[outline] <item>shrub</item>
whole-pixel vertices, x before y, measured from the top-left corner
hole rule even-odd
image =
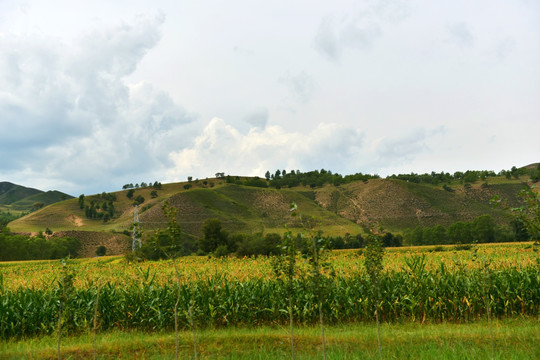
[[[96,251],[96,255],[99,256],[104,256],[106,254],[107,248],[105,246],[101,245],[97,247]]]

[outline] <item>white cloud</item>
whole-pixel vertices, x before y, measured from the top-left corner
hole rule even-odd
[[[221,119],[215,117],[205,128],[201,135],[196,138],[192,146],[176,152],[171,152],[170,157],[175,166],[167,172],[169,181],[185,181],[187,176],[200,177],[205,177],[218,172],[224,172],[234,175],[245,175],[262,176],[267,170],[280,169],[292,169],[311,170],[322,167],[329,169],[344,168],[351,170],[359,167],[363,161],[359,150],[363,145],[363,134],[356,129],[346,128],[336,124],[321,124],[311,131],[304,133],[290,133],[278,126],[269,126],[262,130],[254,127],[245,135]]]
[[[4,36],[0,43],[0,78],[7,80],[0,83],[0,126],[8,136],[0,144],[3,171],[26,184],[30,173],[33,182],[53,177],[66,185],[65,191],[79,187],[78,183],[91,183],[96,192],[101,188],[111,186],[111,180],[121,181],[130,176],[145,177],[140,181],[149,181],[148,177],[159,175],[159,170],[167,166],[167,155],[170,150],[189,144],[187,133],[193,131],[188,124],[193,120],[167,93],[155,89],[148,83],[129,85],[123,79],[134,71],[146,52],[157,44],[163,17],[160,15],[153,19],[140,18],[129,24],[89,32],[69,45],[59,43],[51,39],[39,41],[16,35]]]

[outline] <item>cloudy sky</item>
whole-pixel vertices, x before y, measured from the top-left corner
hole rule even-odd
[[[142,1],[128,0],[80,2],[72,1],[22,1],[0,0],[0,179],[45,190],[57,189],[74,195],[119,190],[125,183],[185,181],[188,176],[198,178],[213,177],[217,171],[233,175],[260,175],[280,169],[307,171],[324,168],[343,174],[374,173],[384,176],[396,173],[489,169],[497,171],[540,161],[540,2],[535,0],[434,1],[430,0],[313,1],[233,1]]]

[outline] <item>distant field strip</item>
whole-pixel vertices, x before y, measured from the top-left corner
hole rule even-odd
[[[98,280],[103,283],[124,284],[128,281],[140,281],[142,273],[150,272],[158,285],[173,282],[174,270],[171,261],[145,262],[137,264],[127,264],[122,257],[112,256],[99,258],[75,259],[70,261],[70,267],[76,272],[75,287],[84,288]],[[243,281],[253,279],[271,279],[274,274],[268,257],[247,258],[212,258],[204,256],[186,256],[178,259],[183,283],[219,276],[231,280]],[[425,254],[426,269],[431,270],[439,269],[442,263],[450,271],[462,268],[472,269],[481,267],[479,258],[475,261],[471,251],[456,251],[456,246],[427,246],[395,248],[387,249],[385,260],[385,271],[402,271],[406,267],[406,259]],[[40,261],[0,262],[0,273],[4,278],[3,289],[16,289],[20,287],[39,289],[46,289],[58,280],[61,265],[59,260]],[[478,255],[488,261],[492,269],[517,268],[528,267],[536,264],[534,252],[530,243],[507,243],[505,244],[485,244],[479,246]],[[363,256],[358,254],[358,250],[340,250],[332,252],[329,260],[339,277],[347,277],[363,273]],[[299,258],[299,267],[307,271],[308,263]]]

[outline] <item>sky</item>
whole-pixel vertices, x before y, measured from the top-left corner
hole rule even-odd
[[[164,183],[214,177],[217,172],[233,175],[260,176],[278,169],[309,171],[322,168],[345,175],[361,172],[385,176],[397,173],[508,169],[540,162],[540,2],[535,0],[466,0],[254,1],[119,0],[111,1],[22,1],[0,0],[0,180],[45,190],[59,190],[75,196],[120,190],[124,184],[157,181]]]

